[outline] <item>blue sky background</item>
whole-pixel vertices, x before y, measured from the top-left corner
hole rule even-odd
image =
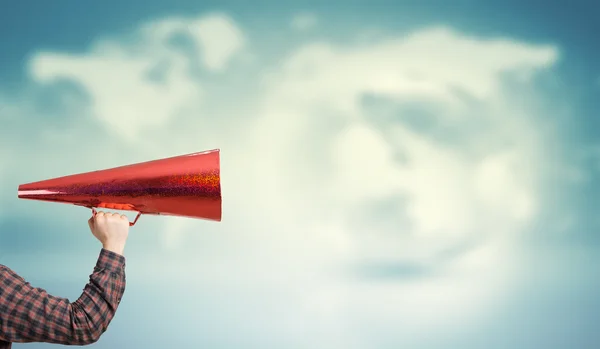
[[[508,348],[596,348],[598,341],[600,222],[598,214],[600,143],[597,135],[600,86],[599,8],[590,2],[544,3],[508,1],[346,2],[277,2],[107,1],[92,3],[65,0],[49,2],[20,1],[0,9],[0,192],[0,262],[56,295],[77,299],[91,271],[100,248],[86,227],[90,211],[72,206],[17,200],[17,185],[58,176],[216,148],[222,150],[224,214],[221,224],[174,217],[142,217],[133,229],[126,249],[128,286],[118,314],[96,348]],[[45,348],[45,343],[14,346]]]

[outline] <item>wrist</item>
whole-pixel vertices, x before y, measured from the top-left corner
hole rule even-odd
[[[106,243],[104,245],[103,243],[103,248],[109,251],[116,253],[123,256],[124,246],[120,244],[116,244]]]

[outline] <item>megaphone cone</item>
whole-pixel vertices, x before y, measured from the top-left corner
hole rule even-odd
[[[138,214],[132,226],[142,214],[180,216],[217,221],[221,220],[222,204],[220,178],[220,166],[219,149],[140,163],[103,170],[72,175],[20,185],[18,189],[18,197],[24,199],[38,200],[78,205],[90,208],[95,212],[94,208],[137,211]]]

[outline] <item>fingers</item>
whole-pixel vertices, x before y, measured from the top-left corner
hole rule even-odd
[[[96,214],[96,216],[104,216],[109,217],[113,216],[116,217],[120,216],[124,216],[117,213],[106,212],[102,211],[97,211]]]
[[[91,217],[88,221],[89,224],[93,224],[95,220],[96,219],[109,218],[113,217],[118,219],[129,221],[128,217],[124,214],[115,213],[100,211],[96,211],[96,212],[95,216]]]

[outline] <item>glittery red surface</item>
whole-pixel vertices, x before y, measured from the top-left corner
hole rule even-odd
[[[221,221],[221,205],[220,166],[219,149],[210,151],[190,154],[97,171],[78,174],[20,185],[18,194],[18,198],[66,203],[88,207],[137,211],[143,214],[154,214],[180,216]]]

